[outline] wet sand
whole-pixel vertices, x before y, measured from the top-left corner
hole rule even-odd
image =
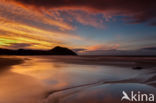
[[[11,71],[12,67],[12,66],[16,65],[20,65],[20,64],[24,63],[24,59],[18,58],[0,58],[0,70],[1,68],[0,75],[0,103],[43,103],[44,96],[48,90],[44,84],[43,84],[38,80],[30,76],[24,75],[14,72]]]
[[[60,56],[62,57],[54,56],[22,56],[18,57],[16,56],[9,57],[5,56],[0,58],[1,71],[0,74],[0,103],[121,103],[122,92],[123,90],[128,92],[132,91],[140,91],[143,93],[151,93],[156,94],[156,58],[148,57],[80,57],[76,57],[72,56],[67,58],[67,56]],[[136,70],[132,69],[135,66],[142,66],[144,69]]]
[[[2,71],[6,69],[8,66],[8,68],[13,65],[17,65],[22,63],[25,62],[21,59],[18,59],[14,58],[16,59],[12,58],[0,58],[0,67],[1,67],[0,71]]]

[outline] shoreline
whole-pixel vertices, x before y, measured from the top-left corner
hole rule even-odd
[[[19,59],[16,58],[12,58],[0,57],[0,64],[1,68],[0,71],[4,70],[5,69],[10,67],[11,66],[20,64],[24,63],[24,60],[22,59],[17,58]]]

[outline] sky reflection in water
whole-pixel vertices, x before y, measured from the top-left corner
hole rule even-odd
[[[138,74],[142,72],[136,70],[132,70],[131,68],[125,70],[125,67],[106,66],[92,65],[86,65],[74,64],[70,64],[59,62],[55,62],[49,61],[49,59],[37,57],[32,57],[32,59],[27,61],[23,64],[14,66],[12,70],[11,71],[22,74],[28,75],[38,79],[41,80],[47,84],[57,88],[61,87],[77,85],[83,84],[90,83],[103,80],[108,81],[112,81],[125,79],[137,76]],[[50,59],[52,59],[51,57]]]
[[[150,70],[134,70],[129,67],[110,66],[98,65],[88,65],[74,64],[59,62],[54,62],[53,57],[43,57],[17,57],[20,58],[25,58],[25,62],[21,64],[12,66],[6,72],[1,72],[0,79],[0,91],[1,89],[0,97],[4,99],[0,99],[0,103],[109,103],[115,103],[113,102],[119,103],[122,95],[122,90],[130,91],[133,90],[145,92],[150,92],[155,93],[155,87],[148,85],[138,83],[143,80],[155,74],[147,74]],[[69,89],[60,91],[65,88],[71,88]],[[135,78],[136,80],[132,79]]]

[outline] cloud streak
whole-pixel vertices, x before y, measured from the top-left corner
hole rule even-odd
[[[15,44],[22,43],[28,44],[28,43],[32,45],[28,46],[32,49],[41,49],[39,48],[46,49],[50,49],[55,46],[57,46],[57,45],[70,47],[70,45],[66,45],[68,44],[65,42],[72,40],[84,42],[82,41],[86,41],[85,40],[79,36],[63,32],[54,31],[46,30],[35,27],[28,25],[23,24],[11,21],[5,18],[0,17],[0,22],[1,26],[0,27],[0,47],[11,47],[11,46],[15,47],[15,46],[11,44]]]
[[[53,19],[51,18],[46,17],[46,12],[45,14],[40,12],[32,12],[32,10],[26,9],[19,6],[15,4],[11,3],[4,2],[0,2],[0,16],[8,19],[14,21],[21,23],[28,24],[34,26],[40,25],[45,26],[48,28],[53,28],[55,27],[59,29],[60,30],[74,30],[74,27],[71,25],[62,21]]]
[[[116,44],[118,43],[114,44],[109,44],[105,45],[107,44],[103,45],[104,44],[95,45],[88,47],[88,51],[101,50],[107,50],[118,49],[120,46],[120,44]]]
[[[62,13],[62,11],[47,9],[46,10],[42,9],[39,10],[31,8],[31,9],[26,8],[16,3],[12,0],[0,0],[0,40],[1,38],[0,44],[0,48],[11,48],[16,49],[20,48],[20,44],[22,43],[27,44],[31,44],[25,48],[36,49],[50,49],[53,47],[58,45],[72,48],[74,46],[72,45],[81,47],[82,45],[78,43],[81,43],[85,45],[87,45],[90,41],[81,36],[77,35],[73,32],[76,28],[70,21],[66,20],[69,17],[64,17],[66,16],[61,14],[68,14],[66,13]],[[86,25],[99,26],[93,21],[97,19],[94,17],[87,17],[91,18],[90,23],[88,23],[84,20],[81,20],[82,21],[81,23]],[[80,21],[80,20],[76,19],[79,23]]]
[[[30,6],[38,8],[46,8],[57,9],[55,8],[64,9],[75,9],[79,8],[87,10],[91,12],[99,12],[105,14],[105,13],[110,14],[116,16],[121,16],[119,15],[126,16],[128,17],[124,20],[128,20],[131,23],[138,23],[147,22],[150,24],[154,25],[156,21],[156,12],[155,14],[156,8],[156,1],[154,0],[117,0],[80,0],[14,0],[14,1],[23,5]]]

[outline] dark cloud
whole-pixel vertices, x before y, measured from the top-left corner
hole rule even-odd
[[[83,52],[80,54],[85,55],[139,55],[146,56],[144,55],[149,56],[153,56],[154,55],[155,57],[156,53],[156,47],[146,47],[148,48],[143,48],[136,50],[115,50],[117,49],[109,50],[99,50],[89,51]]]
[[[77,52],[81,52],[86,50],[88,49],[79,48],[77,49],[73,49],[73,51],[79,53]]]
[[[142,50],[155,50],[156,52],[156,47],[149,47],[145,48],[140,49]]]
[[[63,7],[69,8],[73,8],[77,7],[78,8],[83,7],[88,9],[86,10],[97,10],[97,12],[110,12],[114,14],[115,15],[122,15],[127,16],[130,18],[126,18],[132,23],[135,23],[148,22],[148,23],[153,25],[153,22],[156,22],[156,4],[156,0],[15,0],[15,1],[27,6],[29,5],[33,6],[37,8],[39,7],[46,8],[65,8]]]
[[[14,43],[9,46],[10,47],[16,49],[26,48],[32,46],[32,44],[22,43]]]

